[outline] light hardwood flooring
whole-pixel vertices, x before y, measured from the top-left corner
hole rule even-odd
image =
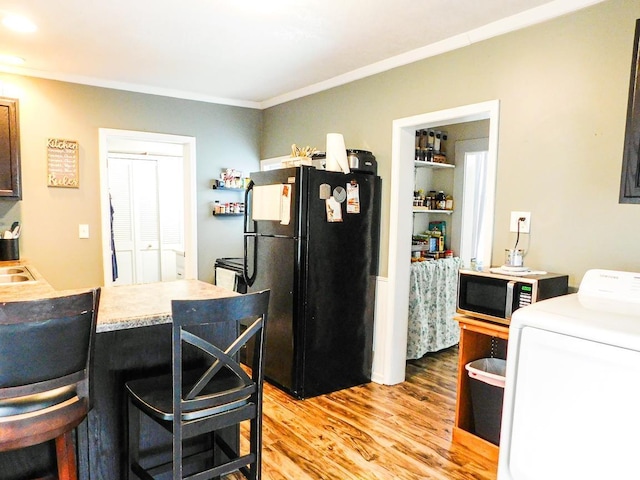
[[[263,456],[262,479],[267,480],[384,480],[389,479],[494,480],[496,476],[496,464],[451,441],[455,407],[457,364],[457,347],[453,347],[408,363],[406,381],[398,385],[388,386],[372,383],[305,400],[296,400],[265,382],[263,426]],[[246,447],[246,433],[243,428],[243,443]],[[243,477],[233,474],[232,479]]]

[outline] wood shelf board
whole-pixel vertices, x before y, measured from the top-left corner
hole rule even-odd
[[[453,441],[468,448],[490,460],[497,463],[499,458],[499,447],[481,438],[470,432],[458,427],[454,427],[452,437]]]
[[[427,207],[414,206],[413,209],[413,213],[426,213],[441,214],[450,215],[455,211],[453,210],[436,210],[425,208]]]
[[[414,160],[414,166],[420,168],[455,168],[455,165],[447,163],[432,162],[424,161]]]
[[[460,323],[461,328],[483,334],[508,340],[509,334],[509,327],[473,317],[462,315],[457,315],[453,318]]]

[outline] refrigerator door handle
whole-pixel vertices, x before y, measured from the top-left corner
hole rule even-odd
[[[253,180],[250,180],[245,190],[244,199],[245,208],[244,211],[244,224],[243,226],[245,234],[249,233],[253,233],[255,234],[257,230],[257,226],[255,221],[252,221],[253,225],[253,229],[249,230],[250,216],[252,214],[250,205],[250,198],[253,198],[253,190],[254,184]]]
[[[243,257],[243,277],[247,287],[251,287],[254,283],[256,279],[257,271],[257,235],[253,234],[244,234]],[[249,275],[249,258],[248,244],[251,238],[253,241],[253,258],[252,273],[253,274]]]

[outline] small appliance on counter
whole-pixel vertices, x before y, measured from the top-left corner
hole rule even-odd
[[[457,312],[463,314],[488,320],[494,322],[509,325],[512,314],[518,309],[544,299],[568,294],[568,275],[538,271],[511,272],[501,270],[505,267],[499,267],[481,271],[463,269],[459,271]]]
[[[374,155],[369,151],[353,149],[347,149],[347,158],[349,163],[349,167],[352,172],[368,173],[373,175],[377,175],[377,162]]]
[[[377,175],[377,162],[375,157],[370,151],[354,149],[345,149],[350,172],[373,174],[371,175]],[[321,161],[323,164],[326,163],[326,152],[315,152],[311,158],[315,161]]]

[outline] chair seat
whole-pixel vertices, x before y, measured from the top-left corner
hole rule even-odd
[[[62,387],[57,389],[25,396],[9,398],[10,399],[0,399],[0,418],[25,414],[45,409],[64,402],[76,396],[76,390],[74,385]]]
[[[247,383],[231,372],[226,372],[224,370],[218,373],[214,381],[209,382],[198,398],[206,397],[204,404],[200,401],[192,407],[185,407],[182,417],[184,421],[192,420],[232,410],[248,404],[250,395],[255,391],[256,387],[253,382]],[[139,379],[127,382],[126,388],[134,403],[147,414],[159,420],[168,421],[173,421],[173,401],[172,374]],[[203,372],[199,370],[184,371],[182,384],[184,389],[191,387]]]

